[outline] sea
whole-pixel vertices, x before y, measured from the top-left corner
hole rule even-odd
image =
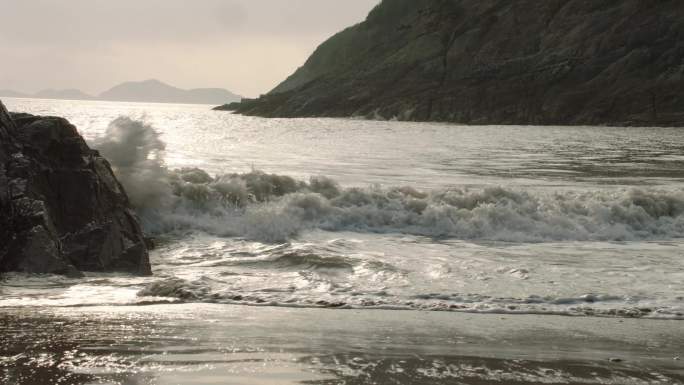
[[[680,384],[684,374],[679,355],[684,353],[684,136],[681,128],[655,127],[469,126],[456,124],[321,118],[267,119],[211,110],[212,106],[5,98],[9,111],[65,117],[110,161],[156,248],[151,252],[153,277],[138,277],[107,273],[87,273],[84,278],[7,274],[0,281],[0,329],[7,340],[0,344],[0,383],[38,384],[57,379],[68,384],[378,383],[530,384],[535,383]]]

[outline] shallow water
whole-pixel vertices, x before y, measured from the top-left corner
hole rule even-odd
[[[130,307],[47,308],[39,310],[12,309],[0,314],[4,340],[0,347],[0,383],[37,385],[61,383],[71,385],[111,384],[139,385],[176,384],[468,384],[611,384],[615,385],[680,384],[684,381],[684,366],[676,358],[681,351],[681,322],[636,319],[509,316],[429,312],[397,312],[381,310],[348,311],[324,309],[302,309],[195,304]]]
[[[0,308],[32,325],[29,315],[47,306],[62,317],[64,309],[104,306],[113,309],[164,303],[164,313],[196,303],[213,303],[212,311],[242,305],[259,308],[325,308],[332,312],[383,309],[401,319],[421,310],[469,313],[568,315],[590,319],[643,318],[678,326],[684,317],[684,138],[676,128],[464,126],[442,124],[323,119],[261,119],[208,110],[210,106],[4,99],[10,110],[67,117],[91,143],[109,157],[134,201],[146,230],[155,236],[158,247],[152,254],[154,277],[144,278],[92,273],[81,279],[6,274],[0,285]],[[117,164],[117,156],[124,149],[138,148],[133,165]],[[190,167],[202,169],[212,176],[207,179],[202,173],[173,170]],[[64,322],[49,317],[35,322]],[[128,133],[138,141],[119,140]],[[4,326],[15,327],[15,317]],[[140,327],[123,321],[122,327]]]

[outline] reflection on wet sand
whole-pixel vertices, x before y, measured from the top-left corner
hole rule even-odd
[[[383,311],[331,311],[312,309],[251,308],[236,306],[188,305],[180,309],[169,306],[119,308],[67,308],[35,311],[6,309],[0,316],[0,331],[3,337],[0,346],[0,383],[22,385],[64,384],[69,385],[109,384],[131,385],[194,384],[442,384],[677,384],[684,382],[684,366],[674,358],[683,345],[676,337],[683,335],[681,321],[595,319],[583,318],[575,323],[571,317],[511,317],[415,312],[394,312],[394,321]],[[615,330],[599,332],[589,330],[588,325]],[[641,330],[641,336],[628,336]]]

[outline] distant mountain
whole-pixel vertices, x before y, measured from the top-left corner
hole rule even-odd
[[[59,90],[51,89],[47,89],[39,92],[31,96],[32,97],[44,99],[55,99],[78,100],[91,100],[96,98],[83,92],[77,89],[67,89]]]
[[[157,80],[153,79],[137,82],[126,82],[116,86],[98,96],[102,100],[120,101],[143,102],[174,103],[203,104],[218,104],[235,102],[241,100],[241,96],[232,93],[224,89],[214,88],[206,88],[186,90],[174,87]]]
[[[0,96],[7,97],[16,97],[18,98],[31,97],[30,95],[19,92],[14,91],[12,90],[0,89]]]
[[[223,108],[245,114],[269,117],[303,117],[308,116],[390,118],[413,121],[442,121],[475,124],[583,124],[684,126],[684,7],[682,1],[616,0],[383,0],[364,21],[335,35],[321,45],[302,67],[267,95]]]
[[[0,96],[9,97],[78,100],[94,100],[117,101],[171,103],[202,104],[221,104],[241,101],[242,97],[224,89],[216,88],[203,88],[186,90],[174,87],[157,80],[147,80],[139,82],[125,82],[110,89],[95,97],[76,89],[65,89],[61,90],[47,89],[34,94],[29,94],[8,90],[0,90]]]

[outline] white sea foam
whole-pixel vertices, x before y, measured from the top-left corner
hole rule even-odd
[[[164,166],[164,144],[152,126],[127,118],[119,118],[111,123],[104,137],[94,143],[110,161],[141,216],[145,229],[153,234],[177,230],[200,230],[221,236],[235,236],[264,241],[280,241],[289,239],[306,229],[387,233],[392,232],[443,238],[528,242],[590,240],[618,241],[679,238],[684,234],[684,194],[680,191],[662,191],[647,189],[542,192],[516,188],[492,187],[479,189],[457,188],[422,192],[411,187],[395,188],[343,188],[327,177],[315,177],[306,182],[283,176],[254,171],[248,173],[211,176],[199,168],[170,170]]]
[[[610,295],[587,294],[575,297],[560,297],[531,295],[523,298],[499,297],[477,294],[459,294],[435,293],[406,296],[389,295],[384,292],[299,292],[288,290],[233,291],[229,288],[219,286],[214,288],[207,284],[207,280],[189,281],[176,278],[168,278],[146,285],[138,294],[140,304],[154,303],[166,299],[167,301],[202,302],[260,306],[311,307],[349,309],[423,310],[432,311],[447,311],[473,313],[517,314],[546,314],[576,316],[670,319],[684,319],[681,307],[664,306],[655,304],[652,300]]]

